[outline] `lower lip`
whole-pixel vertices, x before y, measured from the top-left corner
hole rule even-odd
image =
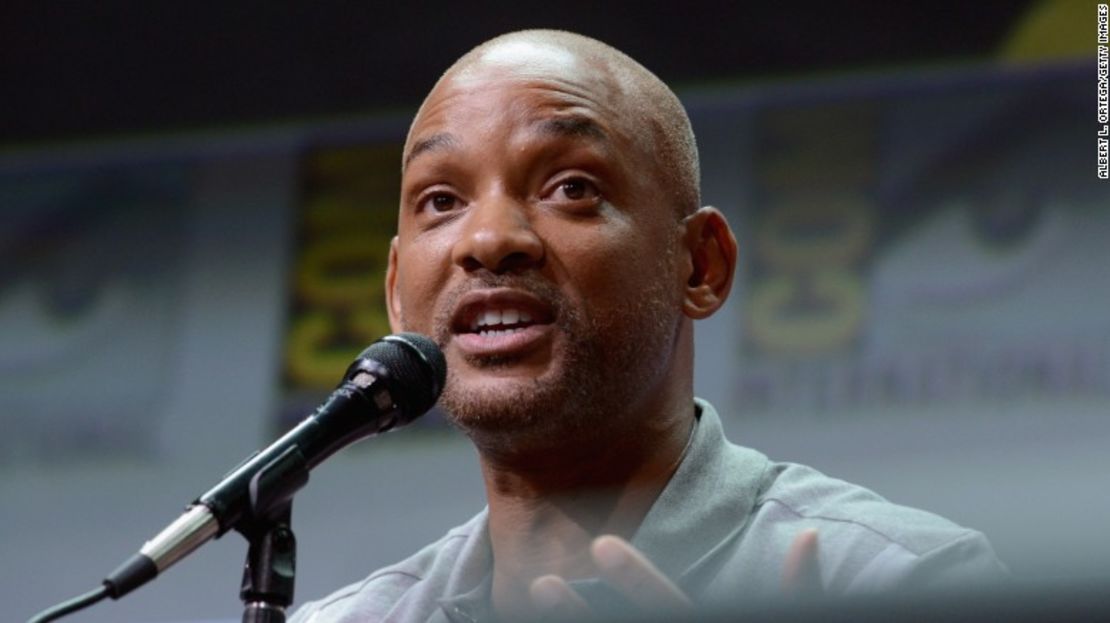
[[[550,336],[552,328],[551,324],[536,324],[503,335],[483,335],[479,333],[463,333],[454,335],[454,339],[461,351],[467,356],[515,356],[524,354],[536,347]]]

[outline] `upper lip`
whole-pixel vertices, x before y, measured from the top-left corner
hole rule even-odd
[[[489,309],[514,309],[528,313],[531,318],[530,324],[550,324],[554,318],[554,310],[552,306],[529,292],[507,288],[496,288],[471,291],[459,300],[451,319],[451,328],[453,333],[470,333],[473,322],[477,319],[478,315]]]

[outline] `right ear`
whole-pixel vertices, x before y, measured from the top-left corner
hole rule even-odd
[[[684,313],[691,319],[702,319],[711,315],[723,305],[728,296],[734,279],[737,254],[737,241],[724,215],[715,208],[707,206],[688,216],[684,221],[686,229],[685,244],[690,259],[683,306]]]
[[[385,281],[386,289],[385,293],[388,317],[392,333],[399,333],[403,331],[402,324],[402,308],[400,298],[396,292],[398,279],[398,270],[397,253],[398,239],[396,235],[391,240]]]

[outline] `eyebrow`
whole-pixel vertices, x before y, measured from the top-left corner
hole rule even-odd
[[[578,116],[545,119],[538,124],[539,129],[542,133],[562,137],[578,138],[585,137],[603,143],[609,143],[609,136],[593,120]],[[409,153],[404,159],[403,168],[407,168],[416,157],[426,152],[457,147],[459,143],[457,137],[451,133],[441,132],[415,142]]]
[[[539,128],[543,133],[566,137],[578,138],[582,137],[592,139],[604,143],[609,143],[609,136],[593,120],[580,116],[570,116],[546,119],[539,123]]]
[[[407,168],[409,164],[414,158],[423,153],[436,150],[450,148],[457,146],[458,142],[455,136],[449,133],[438,133],[416,142],[404,160],[404,168]]]

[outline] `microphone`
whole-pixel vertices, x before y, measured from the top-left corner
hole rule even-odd
[[[268,447],[251,455],[213,487],[188,506],[183,514],[152,539],[103,581],[109,596],[116,599],[142,585],[211,539],[221,536],[245,518],[266,517],[271,510],[282,508],[308,480],[308,471],[344,447],[359,440],[409,423],[422,415],[436,403],[445,383],[446,363],[443,354],[432,340],[415,332],[383,337],[363,351],[347,370],[339,386],[315,412]]]

